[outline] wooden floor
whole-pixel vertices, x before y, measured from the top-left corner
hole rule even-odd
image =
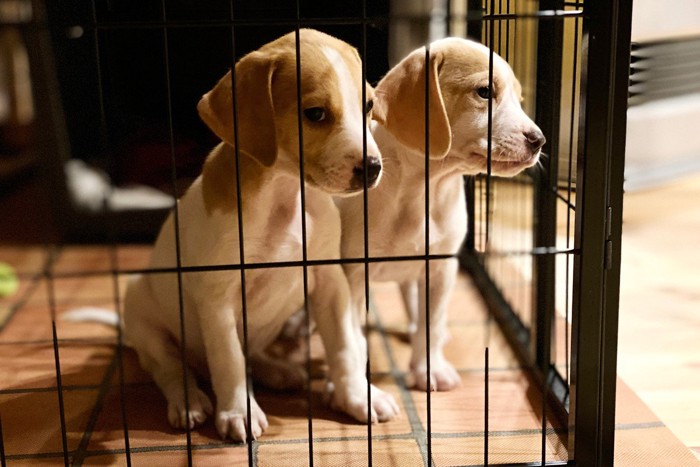
[[[696,175],[653,190],[626,194],[624,207],[618,371],[620,375],[649,407],[656,413],[666,426],[700,457],[700,176]]]

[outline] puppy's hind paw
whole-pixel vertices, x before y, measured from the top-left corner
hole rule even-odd
[[[176,401],[169,401],[168,406],[168,418],[170,425],[181,430],[187,427],[191,429],[205,421],[208,415],[212,415],[213,408],[209,398],[200,389],[196,388],[188,394],[189,402],[189,413],[187,412],[184,397],[180,400]]]
[[[392,395],[383,391],[372,385],[371,388],[371,408],[368,399],[366,386],[358,387],[354,390],[350,391],[335,391],[331,397],[331,407],[336,410],[346,413],[355,419],[361,422],[366,423],[368,419],[373,423],[389,421],[399,416],[400,410],[398,405]]]
[[[366,423],[369,417],[372,423],[378,423],[378,416],[376,411],[372,406],[370,409],[366,395],[366,394],[351,395],[347,393],[343,394],[336,392],[331,397],[330,405],[333,410],[335,410],[346,413],[356,420],[361,422]]]
[[[429,376],[427,370],[427,364],[424,363],[416,366],[411,371],[414,382],[413,386],[418,389],[424,391],[430,387],[430,391],[448,391],[458,387],[461,383],[461,378],[459,374],[453,366],[448,362],[443,360],[434,362],[431,366]]]

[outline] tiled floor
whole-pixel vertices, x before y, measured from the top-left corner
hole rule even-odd
[[[84,465],[118,465],[126,463],[125,430],[128,434],[129,452],[133,465],[149,465],[152,461],[181,463],[187,455],[185,434],[167,426],[164,400],[146,373],[140,370],[134,352],[123,350],[124,378],[121,386],[115,351],[115,330],[98,324],[64,322],[59,318],[65,310],[82,304],[114,308],[116,287],[123,292],[125,275],[116,282],[109,271],[112,266],[131,271],[145,266],[149,249],[137,247],[121,248],[111,257],[108,249],[86,247],[61,250],[54,259],[54,280],[48,281],[38,273],[47,260],[40,249],[3,249],[3,259],[17,267],[24,288],[11,300],[1,304],[7,309],[18,308],[0,333],[0,402],[5,456],[9,465],[61,464],[63,459],[62,423],[65,427],[65,444],[71,461]],[[459,366],[464,382],[456,391],[431,395],[431,452],[438,465],[468,465],[480,463],[483,456],[484,392],[484,347],[490,348],[490,454],[492,462],[511,460],[537,460],[540,456],[539,397],[515,363],[515,359],[486,317],[484,308],[466,277],[461,277],[451,305],[451,330],[454,336],[446,351],[449,358]],[[272,425],[251,450],[258,465],[298,465],[309,461],[308,431],[312,429],[314,457],[318,465],[364,465],[367,461],[367,427],[327,409],[322,403],[322,379],[312,382],[311,406],[312,424],[308,425],[308,393],[279,394],[258,389],[258,399]],[[405,372],[409,356],[403,311],[397,307],[399,291],[391,285],[381,285],[374,288],[374,302],[379,316],[369,340],[374,383],[393,393],[402,406],[401,419],[372,427],[372,460],[378,465],[420,465],[427,451],[427,394],[405,389]],[[206,465],[248,463],[248,448],[219,441],[211,422],[191,432],[192,460]],[[552,431],[547,434],[548,459],[566,458],[565,441]],[[56,350],[59,358],[65,420],[61,422],[56,373]],[[51,312],[59,317],[55,322],[59,348],[53,348]],[[320,358],[320,344],[312,342],[314,358]]]
[[[250,447],[220,441],[210,421],[191,432],[191,449],[188,453],[186,434],[168,427],[165,402],[148,375],[140,369],[134,352],[123,349],[123,379],[115,352],[116,330],[97,324],[55,321],[58,346],[54,346],[51,316],[80,305],[115,307],[115,289],[123,293],[125,276],[116,281],[110,272],[112,266],[131,271],[146,266],[148,247],[119,248],[114,257],[107,248],[83,247],[64,249],[54,257],[56,279],[49,281],[39,273],[47,260],[42,249],[0,248],[0,258],[16,266],[22,278],[22,291],[0,303],[13,316],[0,331],[0,409],[4,457],[7,465],[63,465],[64,455],[75,465],[127,465],[127,455],[133,465],[185,465],[190,454],[195,465],[248,465],[250,454],[257,466],[306,465],[309,459],[309,429],[312,433],[314,465],[366,465],[368,461],[368,427],[330,410],[322,404],[322,374],[313,380],[310,395],[306,392],[281,394],[258,389],[257,397],[270,422],[269,430]],[[406,323],[395,285],[377,285],[372,289],[376,319],[370,339],[372,381],[394,394],[402,409],[401,419],[371,427],[373,465],[423,466],[429,448],[435,465],[479,465],[484,463],[484,348],[489,347],[489,463],[538,462],[542,456],[541,392],[524,375],[494,325],[487,319],[485,309],[469,279],[461,275],[450,305],[451,340],[445,352],[460,370],[463,385],[454,391],[430,394],[431,428],[427,437],[427,394],[405,388],[405,376],[409,355],[405,332]],[[674,458],[674,465],[694,465],[690,454],[624,384],[620,385],[616,466],[661,465]],[[565,460],[567,455],[565,429],[550,419],[544,440],[546,460]],[[319,342],[312,339],[313,360],[322,358]],[[60,364],[61,392],[57,392],[56,364]]]

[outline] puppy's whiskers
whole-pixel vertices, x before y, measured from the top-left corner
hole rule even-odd
[[[505,160],[505,158],[504,154],[506,154],[506,149],[504,148],[499,148],[498,157],[499,160]]]
[[[395,178],[395,174],[390,170],[388,172],[385,166],[382,170],[382,175],[381,175],[384,180],[384,182],[387,178],[390,179]],[[380,183],[382,183],[381,180]]]
[[[546,170],[543,164],[543,159],[549,157],[549,155],[543,152],[541,152],[539,157],[536,163],[533,165],[533,169],[538,171],[539,174],[545,173]]]

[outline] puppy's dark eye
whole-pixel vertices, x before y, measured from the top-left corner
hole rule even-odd
[[[325,110],[321,107],[313,107],[303,110],[304,114],[310,121],[315,122],[319,122],[325,119],[326,115]]]
[[[373,100],[368,100],[365,106],[365,113],[368,114],[373,108]]]
[[[489,99],[491,95],[491,88],[487,86],[483,86],[485,87],[479,87],[476,91],[479,97],[483,99]]]

